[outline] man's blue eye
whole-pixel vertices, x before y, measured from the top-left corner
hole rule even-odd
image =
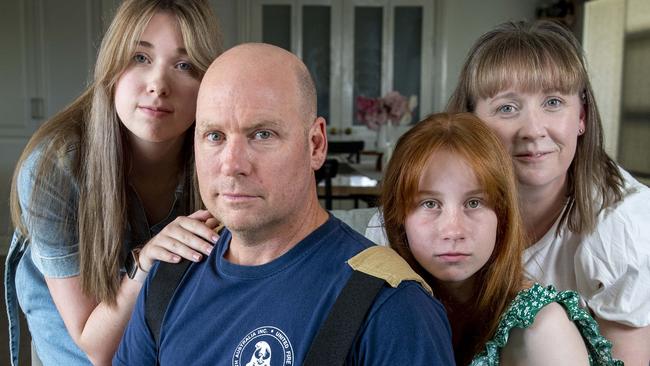
[[[222,138],[221,134],[214,132],[207,134],[207,138],[209,141],[213,141],[213,142],[222,140]]]
[[[255,137],[259,139],[264,140],[269,139],[272,135],[270,131],[262,130],[264,131],[259,131],[255,133]]]

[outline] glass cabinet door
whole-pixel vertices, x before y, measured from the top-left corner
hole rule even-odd
[[[374,98],[382,96],[382,74],[383,28],[383,7],[373,6],[355,6],[353,11],[354,15],[354,22],[353,67],[354,73],[353,86],[352,107],[350,111],[352,120],[354,125],[362,125],[364,124],[356,119],[355,102],[359,96]]]
[[[375,133],[356,119],[355,99],[359,96],[377,98],[385,95],[391,91],[397,91],[408,98],[412,96],[418,102],[411,121],[416,122],[423,115],[433,112],[433,0],[248,0],[250,5],[250,40],[270,43],[289,50],[303,59],[316,83],[318,102],[318,114],[328,120],[328,130],[332,139],[372,139]]]
[[[262,42],[272,44],[278,46],[292,52],[291,43],[291,5],[273,4],[264,4],[262,7],[262,35]]]
[[[408,97],[415,96],[416,100],[421,100],[422,60],[422,22],[423,10],[421,6],[397,6],[394,8],[393,57],[393,90],[397,91],[401,94]],[[412,112],[412,121],[417,121],[420,119],[419,108],[418,104]]]
[[[302,10],[302,59],[309,70],[315,82],[317,91],[318,115],[324,117],[329,124],[330,119],[331,85],[331,6],[325,5],[303,5]]]

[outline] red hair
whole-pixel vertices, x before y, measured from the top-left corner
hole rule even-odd
[[[431,156],[437,151],[446,151],[457,155],[459,159],[464,159],[474,172],[479,183],[486,193],[488,203],[495,212],[498,220],[495,247],[490,259],[476,274],[473,303],[469,304],[465,318],[470,320],[467,324],[471,331],[460,334],[454,347],[458,364],[467,364],[493,334],[501,315],[523,285],[523,274],[522,255],[525,243],[525,233],[519,212],[515,179],[510,156],[506,153],[497,136],[477,117],[469,113],[450,114],[442,113],[432,115],[420,122],[400,138],[390,161],[383,181],[381,198],[384,222],[390,244],[420,275],[424,277],[437,293],[441,291],[436,281],[415,259],[409,247],[404,225],[406,218],[415,207],[420,178]],[[450,304],[444,303],[450,313],[454,311]]]

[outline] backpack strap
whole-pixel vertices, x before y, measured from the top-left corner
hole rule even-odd
[[[432,294],[430,287],[418,274],[414,272],[404,259],[391,248],[380,246],[373,246],[361,252],[349,260],[348,264],[354,269],[353,273],[338,297],[330,312],[311,345],[303,365],[312,366],[320,366],[343,365],[353,345],[369,311],[377,295],[386,282],[393,287],[397,287],[402,281],[411,280],[419,282],[429,294]]]
[[[355,270],[377,277],[384,279],[390,286],[396,288],[402,281],[414,281],[419,283],[422,288],[433,297],[433,292],[431,288],[423,278],[413,270],[407,262],[395,251],[389,247],[376,245],[368,248],[348,260],[348,264]]]
[[[145,321],[152,334],[158,351],[160,346],[160,335],[165,314],[170,302],[184,275],[192,262],[188,260],[182,259],[179,263],[160,262],[157,270],[152,276],[149,283],[147,295],[145,298]],[[224,224],[220,224],[213,231],[219,235],[221,235],[224,228]]]
[[[367,313],[380,290],[385,284],[385,280],[357,271],[353,271],[352,275],[338,297],[311,345],[304,362],[305,366],[321,366],[344,365],[346,358],[360,328],[364,322]]]
[[[163,319],[171,299],[187,270],[192,262],[184,259],[177,263],[160,262],[157,270],[153,275],[150,281],[147,295],[145,299],[145,321],[153,336],[156,345],[156,349],[159,350],[160,344],[160,335]]]

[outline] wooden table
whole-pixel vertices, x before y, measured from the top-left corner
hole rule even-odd
[[[332,185],[332,199],[349,199],[354,200],[354,207],[357,208],[359,199],[365,202],[370,206],[376,206],[376,201],[380,194],[379,180],[381,179],[381,173],[374,170],[374,165],[362,164],[349,164],[345,162],[340,162],[337,175],[331,179]],[[318,192],[319,198],[325,198],[325,182],[322,180],[318,186]]]

